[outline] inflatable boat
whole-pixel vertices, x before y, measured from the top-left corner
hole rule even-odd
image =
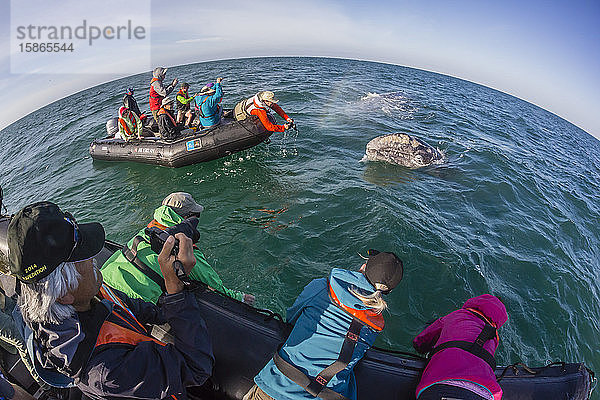
[[[155,137],[145,137],[139,140],[134,139],[129,141],[112,137],[94,140],[90,145],[89,152],[94,160],[117,161],[131,161],[173,167],[179,167],[213,160],[247,149],[263,142],[269,138],[272,132],[266,130],[258,117],[252,116],[243,121],[237,121],[229,117],[224,117],[221,124],[215,127],[201,130],[194,132],[190,130],[180,138],[172,141],[168,141]]]
[[[253,384],[253,378],[272,356],[278,345],[285,340],[292,327],[284,322],[281,316],[268,310],[257,309],[200,286],[195,292],[210,334],[216,361],[213,376],[203,387],[190,389],[190,398],[206,399],[240,400]],[[495,371],[504,393],[503,400],[584,400],[590,397],[595,374],[582,363],[568,363],[560,362],[537,368],[530,368],[521,364],[499,367]],[[371,347],[355,368],[359,400],[414,400],[414,393],[420,374],[427,362],[424,358],[408,353]],[[114,252],[120,250],[120,245],[107,240],[103,249],[97,257],[99,266]],[[6,251],[6,229],[9,218],[4,218],[0,223],[0,251]],[[169,335],[156,326],[152,334],[163,340]],[[20,371],[16,366],[8,366],[7,371]]]

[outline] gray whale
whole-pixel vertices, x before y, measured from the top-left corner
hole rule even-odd
[[[407,134],[401,133],[394,133],[376,137],[369,142],[366,147],[366,153],[362,160],[369,161],[382,161],[410,168],[419,168],[443,160],[443,155],[440,151],[417,138]]]

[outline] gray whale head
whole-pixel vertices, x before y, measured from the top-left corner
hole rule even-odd
[[[365,159],[369,161],[382,161],[410,168],[418,168],[429,165],[435,162],[443,159],[443,154],[439,151],[417,138],[407,134],[401,133],[394,133],[376,137],[367,144],[366,149]]]

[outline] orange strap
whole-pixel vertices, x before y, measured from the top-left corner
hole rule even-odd
[[[480,311],[473,308],[466,308],[466,310],[467,310],[478,315],[485,321],[490,325],[496,328],[496,338],[498,344],[499,342],[499,336],[497,330],[498,326],[481,312]]]
[[[352,316],[371,328],[378,332],[383,330],[385,324],[384,319],[382,314],[373,311],[369,309],[365,310],[359,310],[351,308],[347,306],[340,302],[330,284],[329,285],[329,291],[330,297],[334,304],[342,309],[348,313]]]
[[[109,321],[105,321],[101,328],[95,345],[96,347],[101,345],[113,343],[122,343],[136,345],[141,342],[152,341],[164,347],[167,344],[158,340],[123,327]]]

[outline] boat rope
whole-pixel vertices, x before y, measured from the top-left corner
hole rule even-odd
[[[264,309],[253,307],[252,307],[254,310],[266,315],[264,321],[267,321],[273,319],[280,321],[282,323],[286,323],[281,315],[268,309]]]
[[[518,375],[519,369],[520,366],[523,370],[532,375],[536,375],[542,371],[548,368],[559,365],[561,366],[564,371],[566,363],[561,361],[562,362],[553,362],[545,366],[540,368],[536,372],[531,368],[525,364],[521,362],[516,363],[506,366],[501,374],[497,379],[498,383],[502,379],[503,379],[508,370],[512,369],[514,375]]]

